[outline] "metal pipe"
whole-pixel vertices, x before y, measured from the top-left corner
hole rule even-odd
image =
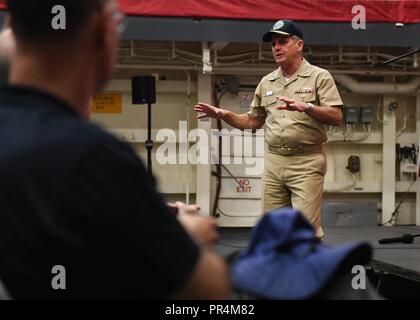
[[[189,71],[188,70],[184,70],[186,74],[187,78],[187,106],[186,110],[187,126],[187,132],[190,132],[190,121],[191,99],[191,75]],[[190,188],[191,174],[190,161],[187,161],[186,170],[186,197],[185,202],[188,206],[190,203]],[[186,142],[187,146],[187,153],[189,149],[189,140],[188,137]],[[187,156],[188,158],[188,153]]]
[[[372,82],[360,82],[346,75],[335,74],[334,78],[335,80],[351,91],[356,93],[377,94],[403,94],[414,93],[420,85],[420,77],[415,77],[407,82],[402,84],[394,83]]]
[[[273,63],[273,65],[261,67],[253,67],[249,65],[242,67],[228,67],[218,66],[213,68],[213,74],[220,74],[264,75],[270,73],[277,67]],[[202,67],[199,65],[183,65],[149,64],[119,64],[115,67],[118,69],[130,69],[175,70],[184,71],[182,70],[198,71]],[[405,75],[420,76],[420,71],[399,71],[391,70],[387,71],[367,70],[345,70],[329,69],[329,72],[334,75],[344,75],[348,74],[376,76],[395,75]]]

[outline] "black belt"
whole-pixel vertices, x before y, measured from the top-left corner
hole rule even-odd
[[[322,145],[320,144],[318,145],[311,145],[289,146],[268,146],[268,150],[273,153],[281,155],[288,156],[300,154],[304,154],[317,152],[322,151]]]

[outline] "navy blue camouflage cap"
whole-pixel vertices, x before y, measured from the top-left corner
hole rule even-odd
[[[265,34],[264,33],[263,40],[265,42],[270,42],[271,40],[272,35],[277,34],[287,36],[296,36],[300,38],[301,39],[303,39],[303,34],[300,28],[294,21],[285,19],[284,20],[280,20],[275,23],[270,31]]]

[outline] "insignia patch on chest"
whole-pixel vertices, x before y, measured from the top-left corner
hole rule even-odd
[[[264,97],[270,96],[274,94],[274,91],[266,91],[264,95]]]
[[[312,88],[302,87],[304,88],[300,88],[294,93],[310,93],[314,92],[314,89]]]

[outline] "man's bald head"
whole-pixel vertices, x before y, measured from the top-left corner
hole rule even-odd
[[[15,50],[15,42],[13,34],[11,29],[9,27],[0,33],[0,84],[6,83],[7,81],[9,68],[10,64],[10,60]]]

